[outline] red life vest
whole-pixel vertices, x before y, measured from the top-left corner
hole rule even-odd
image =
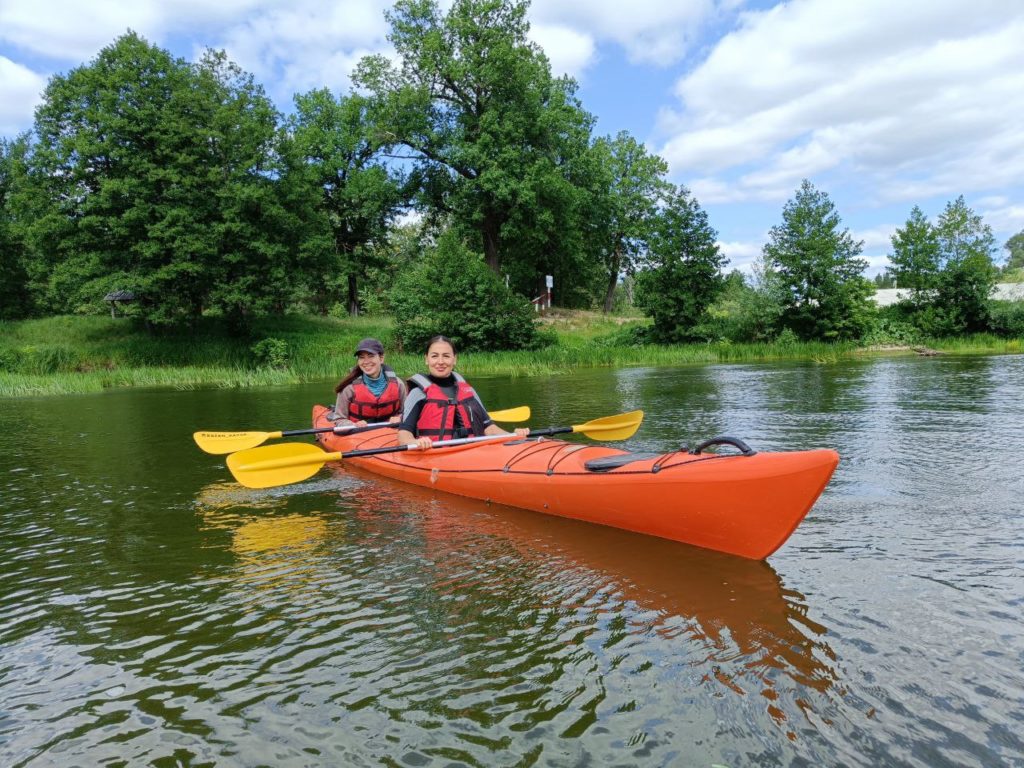
[[[387,378],[387,385],[379,397],[375,396],[360,377],[352,383],[352,397],[349,403],[348,416],[349,420],[381,421],[401,412],[400,391],[396,374],[389,368],[384,371]]]
[[[455,399],[449,399],[440,387],[421,374],[416,374],[410,378],[410,382],[424,391],[425,399],[416,424],[417,436],[428,436],[435,442],[441,440],[470,435],[483,435],[483,429],[478,419],[473,419],[473,409],[469,406],[476,397],[473,388],[457,373],[453,373],[457,386]]]

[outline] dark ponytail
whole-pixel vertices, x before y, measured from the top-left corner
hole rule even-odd
[[[335,388],[335,392],[339,394],[350,384],[362,375],[362,372],[358,365],[355,365],[347,375],[339,382]]]

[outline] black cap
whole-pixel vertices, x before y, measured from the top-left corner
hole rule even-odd
[[[355,357],[361,352],[368,352],[380,355],[384,355],[384,349],[382,343],[378,340],[374,338],[365,338],[359,342],[354,353]]]

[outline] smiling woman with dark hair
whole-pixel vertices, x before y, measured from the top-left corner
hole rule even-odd
[[[399,420],[408,391],[406,385],[384,361],[384,347],[378,339],[366,338],[359,342],[354,353],[358,362],[344,379],[340,381],[335,390],[337,397],[332,420],[340,426],[365,426],[369,423],[387,421],[396,424]]]
[[[430,339],[425,357],[428,373],[415,375],[409,379],[409,394],[406,399],[398,434],[398,444],[417,444],[421,450],[429,449],[435,441],[471,436],[509,434],[491,420],[480,398],[464,378],[454,370],[458,359],[453,342],[445,336],[439,335]],[[526,428],[517,428],[514,434],[524,436],[530,431]]]

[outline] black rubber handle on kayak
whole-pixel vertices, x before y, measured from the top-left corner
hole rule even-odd
[[[757,452],[741,439],[727,436],[719,436],[707,440],[687,452],[692,455],[698,455],[705,449],[714,445],[730,445],[736,448],[745,456],[751,456],[756,454]]]

